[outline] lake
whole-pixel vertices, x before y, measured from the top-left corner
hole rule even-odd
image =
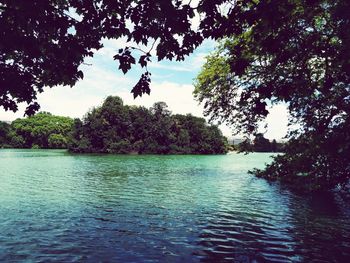
[[[59,150],[11,150],[0,150],[0,262],[18,261],[33,262],[47,262],[51,261],[66,262],[99,262],[103,261],[124,262],[312,262],[350,262],[350,205],[331,195],[327,196],[297,195],[278,185],[247,174],[248,169],[261,168],[270,160],[270,154],[254,153],[249,155],[237,154],[209,156],[155,156],[75,155]]]

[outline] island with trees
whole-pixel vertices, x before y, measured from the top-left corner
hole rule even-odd
[[[0,147],[24,148],[63,149],[68,148],[70,152],[79,153],[150,154],[225,154],[228,150],[227,140],[217,126],[207,124],[204,118],[195,117],[190,114],[184,115],[177,114],[173,116],[164,102],[157,102],[149,109],[142,107],[124,105],[122,99],[116,96],[108,96],[100,107],[96,107],[89,111],[82,120],[67,117],[55,116],[46,112],[42,112],[24,119],[18,119],[9,124],[5,122],[0,122]]]
[[[157,102],[149,109],[142,107],[124,105],[122,99],[118,97],[108,96],[101,106],[94,108],[88,112],[82,120],[75,118],[72,133],[72,139],[68,149],[73,152],[113,153],[122,154],[127,153],[150,154],[223,154],[227,152],[227,139],[222,134],[217,126],[207,124],[205,119],[193,116],[189,114],[185,115],[176,114],[172,115],[167,106],[164,102]]]

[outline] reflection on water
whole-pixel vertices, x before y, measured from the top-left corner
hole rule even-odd
[[[71,155],[63,151],[25,150],[0,150],[0,261],[91,261],[143,262],[147,261],[178,262],[332,262],[346,262],[350,255],[350,213],[348,204],[329,196],[306,196],[296,195],[283,188],[247,174],[246,170],[256,167],[261,167],[270,160],[268,154],[213,156],[123,156],[101,155]]]

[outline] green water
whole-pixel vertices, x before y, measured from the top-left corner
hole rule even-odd
[[[304,196],[294,194],[276,184],[272,184],[248,174],[246,170],[261,166],[270,161],[269,154],[198,156],[124,156],[102,155],[73,155],[64,151],[50,150],[0,150],[0,262],[46,262],[50,261],[65,262],[77,261],[90,262],[108,261],[119,262],[307,262],[315,261],[334,262],[347,262],[350,256],[350,214],[348,204],[331,196]]]

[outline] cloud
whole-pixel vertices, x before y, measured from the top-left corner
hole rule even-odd
[[[149,64],[149,68],[151,69],[153,68],[158,69],[162,69],[170,71],[188,72],[189,72],[193,71],[187,66],[182,65],[178,65],[178,66],[166,63],[158,62],[152,62]]]
[[[202,113],[203,109],[193,97],[192,93],[194,89],[193,85],[185,84],[179,84],[171,82],[164,81],[152,84],[151,89],[151,96],[146,95],[133,99],[132,93],[124,92],[120,92],[116,94],[122,98],[126,104],[133,105],[141,105],[147,107],[151,107],[155,102],[162,101],[166,102],[170,109],[173,113],[184,114],[190,113],[196,116],[203,116]]]
[[[74,88],[60,86],[52,88],[47,88],[43,93],[38,95],[38,102],[40,103],[42,111],[47,111],[59,115],[75,117],[82,117],[91,107],[100,105],[104,98],[110,95],[120,96],[126,104],[135,105],[142,105],[150,108],[154,102],[161,101],[165,101],[173,112],[182,114],[191,113],[194,115],[201,116],[202,109],[193,98],[192,94],[194,87],[189,84],[181,84],[163,81],[151,83],[151,96],[145,95],[134,100],[130,91],[135,81],[134,81],[123,75],[94,66],[86,67],[84,72],[85,76],[84,80],[78,82]],[[0,111],[0,120],[11,120],[23,116],[25,105],[20,105],[20,110],[16,113]]]
[[[287,128],[288,120],[288,112],[287,105],[283,104],[273,105],[269,110],[269,114],[266,119],[266,123],[268,124],[267,131],[265,135],[265,137],[271,140],[274,139],[281,139],[287,134],[288,126]]]
[[[151,62],[149,65],[150,70],[151,69],[158,69],[170,71],[185,72],[192,72],[194,77],[195,76],[205,62],[205,57],[209,54],[206,52],[195,52],[194,54],[190,56],[185,58],[185,60],[180,62],[172,61]]]
[[[95,53],[95,57],[99,57],[103,59],[107,59],[111,60],[113,57],[113,56],[117,54],[119,49],[124,48],[128,45],[126,37],[122,37],[124,38],[116,39],[104,39],[102,40],[103,48],[102,48]]]
[[[23,105],[19,105],[18,110],[16,113],[14,113],[11,111],[6,111],[2,108],[0,108],[0,121],[12,121],[18,118],[22,118],[24,113],[25,107],[25,105],[21,104]]]
[[[76,117],[82,117],[88,109],[99,104],[104,98],[111,94],[115,94],[117,92],[128,90],[134,85],[134,81],[117,70],[113,71],[94,64],[90,66],[83,66],[82,69],[84,73],[84,79],[78,82],[73,88],[65,86],[59,86],[51,88],[45,88],[44,92],[38,95],[38,101],[41,106],[41,111],[47,111],[57,115]],[[25,104],[19,104],[19,110],[15,113],[8,111],[7,113],[0,107],[0,120],[10,121],[19,118],[23,117],[26,106]]]

